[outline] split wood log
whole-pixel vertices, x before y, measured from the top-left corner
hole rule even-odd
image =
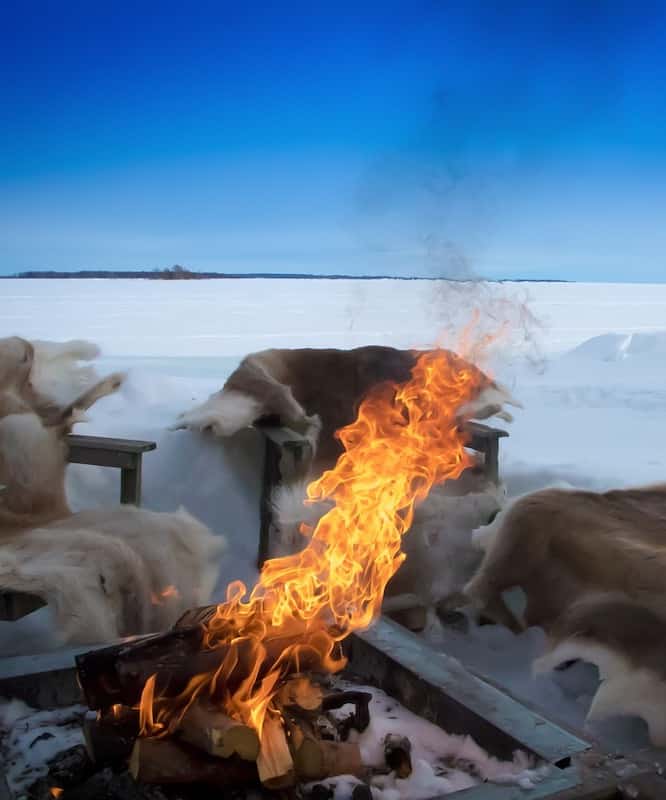
[[[209,756],[184,743],[169,739],[140,738],[135,742],[129,762],[129,772],[136,781],[146,783],[176,784],[183,783],[203,783],[220,788],[258,785],[257,769],[255,764],[238,758],[222,759]]]
[[[318,781],[338,775],[349,774],[360,777],[363,772],[360,749],[357,743],[341,742],[320,737],[319,727],[320,717],[299,715],[298,708],[295,713],[283,708],[284,722],[287,729],[297,777],[304,782]]]
[[[353,775],[359,777],[363,774],[363,767],[359,745],[357,743],[339,742],[318,739],[306,735],[295,753],[294,760],[295,769],[299,779],[303,781],[313,781],[341,775]]]
[[[395,734],[387,734],[384,740],[384,751],[385,761],[388,767],[395,772],[397,777],[405,779],[410,776],[412,772],[411,751],[411,743],[406,737]]]
[[[294,764],[281,719],[274,716],[266,716],[262,727],[260,751],[256,763],[260,781],[266,788],[274,790],[284,789],[294,786],[296,782]]]
[[[322,688],[311,680],[308,676],[298,674],[292,676],[281,688],[276,697],[277,706],[287,709],[291,709],[312,714],[317,714],[322,710],[323,694]]]
[[[235,754],[244,760],[255,762],[259,754],[260,744],[258,734],[253,728],[233,719],[206,701],[196,701],[187,710],[178,727],[178,733],[182,739],[213,756],[224,758],[228,758]]]

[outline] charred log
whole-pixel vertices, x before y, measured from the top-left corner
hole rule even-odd
[[[410,776],[412,772],[411,749],[411,742],[405,737],[394,734],[388,734],[384,740],[384,751],[385,761],[388,767],[395,772],[397,777],[405,779]]]

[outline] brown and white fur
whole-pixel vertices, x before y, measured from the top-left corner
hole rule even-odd
[[[666,568],[666,483],[642,488],[617,490],[601,493],[580,490],[546,489],[519,498],[496,519],[486,534],[477,534],[477,540],[486,550],[480,568],[465,588],[466,596],[491,617],[515,631],[534,625],[550,630],[572,602],[590,592],[620,592],[647,608],[657,609],[664,604]],[[516,586],[521,587],[526,595],[526,608],[523,623],[516,619],[504,602],[501,593]]]
[[[272,349],[248,355],[228,378],[223,388],[199,406],[182,415],[172,429],[187,428],[210,431],[219,437],[227,437],[258,422],[267,421],[293,429],[310,440],[314,454],[310,474],[317,475],[333,466],[343,449],[334,433],[354,421],[360,402],[374,385],[387,381],[402,383],[409,379],[420,352],[381,346],[367,346],[350,350],[330,349]],[[478,419],[496,416],[509,421],[513,418],[503,408],[507,404],[520,406],[505,388],[484,376],[482,392],[460,411],[461,417]]]
[[[106,510],[89,510],[0,540],[0,588],[35,594],[43,598],[54,612],[57,638],[64,643],[98,643],[129,635],[160,631],[169,627],[188,609],[209,602],[218,575],[220,560],[226,547],[225,539],[212,533],[183,509],[168,514],[128,507]]]
[[[660,747],[666,746],[666,614],[666,607],[660,612],[649,609],[618,593],[590,594],[576,602],[559,617],[549,633],[547,653],[535,661],[533,667],[535,674],[545,673],[568,661],[578,659],[598,666],[601,683],[596,692],[587,716],[587,720],[600,720],[613,715],[628,715],[641,717],[646,721],[653,744]]]
[[[453,481],[434,487],[426,499],[416,507],[412,527],[403,539],[402,548],[407,558],[387,587],[384,610],[388,612],[406,611],[415,608],[426,609],[426,618],[432,619],[431,611],[453,608],[462,595],[462,588],[480,562],[480,554],[471,541],[472,530],[490,519],[502,506],[505,492],[503,486],[498,487],[479,476],[464,476],[466,493]],[[269,556],[274,557],[292,554],[301,550],[307,544],[307,536],[300,532],[302,523],[311,528],[331,506],[331,502],[304,503],[306,484],[298,483],[278,487],[271,498],[275,528]]]
[[[113,374],[96,384],[64,409],[40,404],[35,412],[26,406],[22,410],[0,416],[0,529],[0,533],[29,528],[70,514],[65,489],[67,458],[66,436],[89,408],[100,399],[116,391],[122,383],[123,375]]]
[[[75,340],[64,343],[26,340],[19,337],[0,338],[0,417],[11,413],[30,410],[38,414],[47,422],[52,414],[67,408],[98,381],[99,377],[91,365],[83,367],[78,362],[91,360],[99,354],[98,348],[91,342]]]
[[[35,352],[31,344],[19,339],[0,340],[0,396],[11,395],[13,404],[0,415],[0,557],[0,587],[39,595],[54,608],[60,640],[68,642],[96,642],[125,635],[150,632],[170,626],[185,609],[208,602],[219,570],[219,561],[227,543],[182,509],[174,513],[159,513],[128,507],[71,513],[64,490],[67,461],[66,435],[91,405],[118,389],[124,376],[112,375],[88,388],[80,397],[64,406],[36,392],[31,383],[30,364]],[[67,384],[67,375],[59,386]]]

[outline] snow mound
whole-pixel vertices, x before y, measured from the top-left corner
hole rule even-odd
[[[564,357],[597,361],[615,362],[638,357],[643,358],[666,357],[666,331],[649,333],[633,333],[627,334],[609,333],[593,337],[585,341],[567,353]]]

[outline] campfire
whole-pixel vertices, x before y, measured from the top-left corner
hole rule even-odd
[[[338,432],[345,451],[336,465],[308,487],[310,500],[330,499],[335,504],[313,530],[302,530],[308,545],[297,555],[266,561],[257,584],[250,592],[240,580],[229,585],[225,603],[188,612],[171,631],[89,653],[77,659],[79,680],[89,707],[98,713],[86,730],[90,750],[129,758],[130,772],[137,781],[149,783],[203,782],[220,787],[260,784],[269,789],[283,789],[335,775],[367,775],[358,743],[349,739],[350,731],[362,732],[369,726],[369,693],[330,690],[330,676],[346,666],[340,643],[351,633],[368,627],[380,613],[385,587],[402,563],[401,539],[411,525],[415,504],[424,498],[435,483],[458,477],[473,461],[466,448],[459,412],[484,386],[484,374],[447,350],[424,353],[405,385],[379,385],[362,401],[356,421]],[[410,743],[399,736],[385,737],[385,767],[403,778],[411,773]],[[352,711],[341,717],[331,712],[347,705]]]

